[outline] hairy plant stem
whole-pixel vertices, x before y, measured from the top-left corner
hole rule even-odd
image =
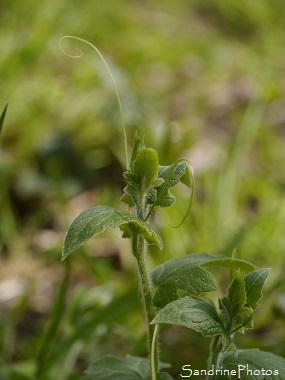
[[[221,363],[219,362],[221,361],[222,345],[221,336],[215,336],[212,340],[210,350],[209,360],[208,363],[208,369],[211,370],[213,365],[215,369],[219,369]],[[209,374],[207,378],[208,380],[209,378]]]
[[[152,292],[149,275],[145,259],[146,243],[145,239],[141,235],[132,237],[132,250],[135,257],[137,261],[139,273],[141,294],[143,302],[145,308],[148,330],[148,347],[150,355],[154,357],[154,361],[152,357],[150,362],[151,366],[152,380],[156,380],[156,374],[158,370],[158,350],[157,333],[157,329],[156,325],[150,325],[150,322],[154,319],[156,312],[152,300]]]

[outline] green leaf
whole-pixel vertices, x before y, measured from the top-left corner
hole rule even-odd
[[[130,356],[125,357],[127,358],[120,359],[109,355],[100,359],[96,362],[86,371],[86,375],[81,380],[151,380],[149,359],[142,358]],[[157,374],[157,380],[173,380],[173,378],[166,373],[162,372]]]
[[[111,356],[106,356],[98,361],[87,370],[86,376],[84,376],[82,380],[144,380],[148,379],[150,375],[149,364],[149,360],[147,359],[129,356],[123,359],[116,358]]]
[[[149,224],[128,213],[106,206],[97,206],[97,207],[89,209],[83,212],[73,221],[68,230],[66,236],[62,255],[62,259],[64,259],[71,253],[84,244],[87,240],[104,231],[110,228],[120,227],[120,229],[124,231],[124,237],[130,237],[131,234],[136,235],[142,234],[149,244],[155,244],[162,248],[162,242],[160,237]]]
[[[264,269],[259,269],[248,274],[244,277],[246,294],[246,304],[252,308],[253,309],[255,309],[258,305],[258,303],[262,296],[262,289],[271,269],[269,268],[262,268]]]
[[[242,380],[285,380],[285,359],[270,352],[266,352],[256,349],[247,349],[245,350],[238,350],[238,354],[236,357],[232,352],[224,353],[219,367],[232,372],[232,378],[238,378]],[[222,380],[229,379],[229,376],[218,374],[212,377],[213,380]]]
[[[216,290],[216,286],[209,272],[202,267],[211,266],[209,265],[228,267],[234,269],[240,268],[246,271],[251,271],[255,269],[255,266],[245,261],[241,260],[225,258],[221,258],[204,253],[193,254],[177,259],[171,260],[155,268],[151,274],[152,280],[157,289],[156,290],[153,301],[156,307],[162,307],[174,300],[179,298],[178,290],[181,290],[189,294],[198,295],[203,292],[208,292]]]
[[[157,190],[157,198],[154,202],[155,206],[166,207],[170,207],[176,200],[175,196],[170,193],[170,189],[180,182],[191,188],[191,183],[189,169],[186,162],[182,161],[178,161],[178,162],[172,165],[168,166],[159,166],[158,173],[158,177],[164,180],[161,186]]]
[[[234,317],[237,313],[241,312],[244,305],[245,305],[246,299],[245,283],[242,274],[238,271],[229,288],[227,297],[229,305],[229,310],[230,318],[234,318]]]
[[[134,177],[139,185],[141,193],[143,193],[152,185],[152,181],[156,178],[158,171],[158,157],[157,153],[154,149],[150,148],[145,148],[140,151],[133,165],[133,169]]]
[[[244,260],[239,259],[227,258],[223,257],[219,258],[213,257],[213,259],[206,262],[202,264],[203,267],[212,266],[226,267],[232,269],[236,270],[240,270],[247,273],[248,272],[254,271],[257,267],[253,264]]]
[[[223,337],[223,344],[225,348],[229,347],[231,340],[216,310],[214,303],[210,300],[206,300],[192,296],[186,296],[168,304],[157,313],[151,324],[160,324],[162,323],[185,326],[203,334],[205,337],[220,335]]]
[[[229,287],[228,291],[227,296],[219,300],[219,305],[226,323],[226,329],[231,333],[238,331],[241,333],[244,333],[245,329],[253,328],[253,311],[251,307],[245,305],[246,303],[246,294],[244,278],[239,270],[236,275]]]
[[[198,295],[203,292],[213,291],[217,289],[215,284],[209,272],[199,266],[203,263],[203,262],[212,258],[212,256],[205,254],[193,254],[177,259],[171,260],[155,268],[151,273],[153,283],[156,287],[156,291],[153,300],[154,305],[158,307],[163,307],[170,302],[179,298],[178,290],[181,290],[189,294]]]
[[[8,105],[7,103],[0,117],[0,133],[1,135],[2,127],[4,122],[5,116],[7,109]]]
[[[262,296],[262,288],[269,273],[270,269],[266,268],[267,269],[259,269],[252,272],[243,277],[240,271],[238,271],[229,288],[227,296],[219,300],[219,305],[226,324],[226,327],[231,333],[237,331],[244,333],[245,329],[253,328],[253,311],[257,306],[259,301]]]
[[[145,148],[145,146],[143,142],[137,134],[137,132],[136,132],[134,137],[133,144],[132,152],[130,162],[130,167],[133,172],[134,167],[134,163],[137,157],[139,152],[144,148]]]
[[[124,174],[124,177],[127,185],[124,190],[125,194],[122,196],[121,201],[127,204],[131,207],[135,205],[142,207],[144,202],[156,199],[156,191],[154,191],[154,188],[160,185],[164,180],[157,178],[158,168],[158,157],[157,153],[154,149],[148,148],[143,148],[136,155],[135,161],[131,164],[131,170],[127,170]]]

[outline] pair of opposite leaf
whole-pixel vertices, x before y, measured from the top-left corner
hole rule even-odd
[[[87,210],[81,213],[72,223],[68,229],[64,244],[62,259],[64,259],[71,253],[84,244],[86,240],[90,239],[99,233],[111,228],[119,227],[123,232],[123,237],[130,238],[135,235],[142,235],[148,243],[157,245],[162,249],[162,242],[160,237],[148,222],[149,218],[156,207],[169,207],[174,204],[176,199],[169,191],[179,182],[184,184],[192,190],[191,197],[191,201],[193,194],[193,175],[190,171],[186,162],[181,160],[170,166],[160,166],[157,153],[154,149],[146,147],[137,134],[134,139],[133,148],[129,167],[124,174],[126,185],[121,201],[128,205],[130,208],[135,207],[136,211],[136,215],[107,206],[98,206]]]
[[[196,254],[169,261],[154,269],[152,276],[153,282],[156,287],[156,291],[154,295],[154,304],[160,309],[151,323],[156,324],[162,323],[180,325],[190,328],[208,337],[220,336],[222,340],[222,349],[227,350],[233,343],[233,337],[237,331],[243,333],[246,329],[253,328],[253,312],[262,296],[262,289],[270,271],[268,268],[254,270],[254,265],[243,260],[227,258],[219,258],[206,254]],[[204,298],[203,293],[212,291],[217,289],[209,272],[204,269],[209,266],[224,266],[236,271],[236,275],[228,288],[227,295],[219,300],[220,314],[212,300]],[[247,274],[242,275],[240,269]]]

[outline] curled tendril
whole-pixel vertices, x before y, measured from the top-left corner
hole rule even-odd
[[[122,128],[124,141],[125,157],[127,169],[128,169],[129,162],[128,158],[127,137],[124,117],[123,110],[119,93],[115,80],[111,71],[106,61],[101,53],[97,47],[88,41],[84,39],[78,37],[72,36],[64,36],[60,39],[59,44],[60,48],[63,53],[67,56],[73,58],[79,58],[83,56],[83,52],[80,48],[75,48],[75,50],[79,51],[79,54],[77,55],[67,53],[62,46],[62,41],[65,39],[71,39],[79,41],[84,43],[90,46],[99,56],[101,60],[106,68],[114,86],[115,91],[119,108],[122,125]]]
[[[188,206],[185,215],[180,223],[176,226],[171,226],[170,224],[170,227],[175,228],[179,228],[185,221],[191,209],[192,205],[195,187],[195,180],[193,168],[191,164],[188,160],[184,159],[181,159],[176,162],[174,167],[173,169],[174,171],[175,166],[179,164],[181,162],[187,162],[185,163],[189,165],[188,166],[190,173],[191,192],[191,194]]]

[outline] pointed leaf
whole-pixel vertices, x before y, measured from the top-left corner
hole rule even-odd
[[[227,297],[229,305],[229,310],[230,318],[234,318],[237,313],[241,312],[244,305],[245,305],[246,299],[246,295],[244,279],[240,271],[238,271],[229,288]]]
[[[133,172],[134,167],[134,163],[137,157],[139,152],[144,148],[145,148],[145,146],[143,142],[137,134],[137,132],[136,132],[134,137],[132,151],[130,162],[130,167]]]
[[[1,135],[2,127],[4,122],[5,116],[7,109],[8,105],[7,103],[0,117],[0,133]]]
[[[150,148],[145,148],[140,151],[133,165],[133,170],[134,176],[138,184],[140,184],[140,189],[143,193],[147,188],[148,189],[152,182],[156,177],[158,172],[158,157],[157,153],[154,149]]]
[[[134,163],[139,153],[145,146],[143,142],[135,132],[135,134],[133,142],[132,152],[130,162],[130,169],[125,171],[124,174],[123,174],[127,185],[124,189],[124,194],[121,198],[121,201],[126,204],[130,207],[132,207],[139,203],[139,190],[138,186],[133,179],[133,173]]]
[[[160,324],[162,323],[185,326],[203,334],[205,337],[220,335],[223,337],[224,347],[228,347],[232,341],[219,317],[214,304],[211,300],[206,300],[192,296],[186,296],[168,304],[157,313],[151,324]]]
[[[232,378],[237,378],[243,380],[285,380],[285,359],[272,353],[261,351],[257,349],[247,349],[243,350],[238,350],[238,354],[236,357],[232,352],[224,353],[219,367],[232,373],[231,374]],[[218,373],[212,377],[213,380],[226,380],[231,377]]]
[[[125,226],[127,228],[127,232],[130,236],[131,232],[135,235],[143,235],[146,240],[151,244],[155,244],[162,248],[162,244],[161,239],[157,233],[153,229],[150,225],[134,216],[125,212],[106,206],[97,206],[97,207],[89,209],[83,212],[73,221],[68,230],[66,236],[62,256],[64,260],[67,256],[85,243],[85,241],[93,237],[97,234],[111,228],[120,227],[123,231]]]
[[[244,277],[245,282],[246,296],[246,301],[247,305],[254,309],[258,306],[258,303],[262,296],[262,289],[271,269],[269,268],[262,268],[264,269],[259,269],[248,274]]]
[[[204,269],[204,267],[212,265],[225,266],[234,269],[240,268],[246,271],[252,271],[256,267],[246,261],[226,258],[221,258],[204,253],[199,254],[193,254],[177,259],[171,260],[157,267],[152,271],[151,276],[154,284],[157,288],[155,293],[153,302],[156,306],[161,307],[174,300],[179,298],[178,291],[181,290],[189,294],[198,295],[203,292],[207,292],[216,290],[216,286],[209,272]]]
[[[203,292],[213,291],[217,289],[215,284],[209,272],[199,266],[206,260],[211,259],[211,256],[206,254],[199,254],[197,255],[190,255],[177,259],[171,260],[157,267],[152,271],[151,275],[153,283],[157,287],[154,297],[153,302],[155,306],[162,307],[172,301],[179,298],[178,291],[181,290],[189,294],[198,295]]]
[[[246,292],[245,279],[242,275],[240,271],[237,271],[236,277],[233,280],[228,290],[227,296],[219,300],[219,305],[226,324],[226,329],[232,333],[236,331],[244,333],[246,329],[250,329],[254,327],[253,320],[253,310],[250,304],[247,303],[247,296]]]

